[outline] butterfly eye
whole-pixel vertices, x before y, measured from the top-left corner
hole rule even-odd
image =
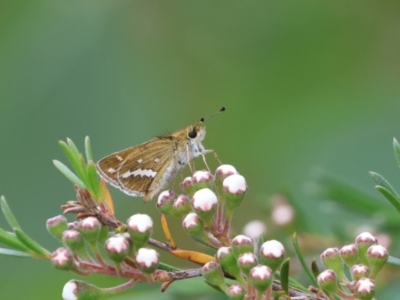
[[[195,127],[194,126],[192,130],[188,132],[188,137],[192,139],[196,137],[197,136],[197,132]]]

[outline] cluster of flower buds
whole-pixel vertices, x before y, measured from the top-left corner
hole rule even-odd
[[[234,167],[230,165],[220,165],[213,176],[209,171],[198,171],[194,173],[192,177],[185,178],[181,183],[181,187],[184,193],[179,195],[170,190],[160,193],[157,203],[157,208],[164,214],[182,218],[182,225],[186,232],[193,237],[202,239],[209,244],[217,247],[229,245],[228,235],[232,216],[235,210],[242,202],[247,190],[247,185],[244,177],[238,173]]]
[[[202,269],[202,275],[209,284],[216,286],[223,291],[232,299],[239,300],[251,297],[261,299],[264,294],[268,300],[271,295],[272,283],[275,271],[279,269],[285,257],[285,251],[283,245],[274,239],[263,243],[259,249],[255,248],[255,242],[250,238],[243,235],[238,235],[233,239],[230,247],[220,247],[215,255],[215,261],[211,261],[204,265]],[[235,279],[238,283],[228,287],[225,282],[225,275]]]
[[[152,233],[153,227],[152,219],[148,215],[142,214],[136,214],[127,219],[126,223],[127,229],[124,233],[114,233],[110,236],[107,226],[103,226],[96,217],[88,217],[79,221],[68,224],[64,216],[57,216],[47,221],[47,227],[49,232],[64,243],[64,247],[58,249],[52,253],[51,261],[55,267],[64,270],[71,270],[79,274],[86,275],[93,273],[97,273],[130,278],[131,282],[140,281],[152,282],[152,275],[159,265],[159,254],[153,249],[144,247]],[[100,296],[112,292],[112,289],[102,289],[80,281],[70,281],[64,288],[63,295],[64,299],[84,299],[84,295],[88,294]],[[98,245],[104,245],[104,251],[99,251]],[[106,253],[107,257],[103,257],[102,253]]]
[[[336,248],[330,248],[324,251],[321,255],[321,261],[327,269],[321,273],[317,278],[318,283],[321,289],[347,299],[354,299],[369,300],[373,298],[375,293],[375,278],[378,273],[387,262],[389,254],[386,248],[377,244],[377,239],[367,231],[357,236],[354,244],[346,245],[340,249]],[[350,273],[351,279],[347,278],[344,271],[346,265]]]

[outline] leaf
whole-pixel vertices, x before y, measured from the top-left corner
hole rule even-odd
[[[160,262],[158,266],[158,269],[170,272],[180,271],[182,269],[177,268],[167,264]]]
[[[219,249],[215,247],[216,246],[211,245],[205,241],[205,240],[200,237],[196,236],[191,236],[192,238],[193,239],[198,242],[210,248],[216,250],[214,249]]]
[[[397,138],[393,138],[393,144],[395,155],[397,162],[397,163],[400,168],[400,145],[396,139]]]
[[[310,279],[314,286],[318,286],[317,280],[316,279],[313,273],[309,268],[300,249],[298,244],[296,232],[293,235],[293,243],[294,249],[298,258],[303,268]]]
[[[109,215],[113,217],[115,212],[113,201],[107,185],[105,181],[102,178],[100,181],[100,185],[99,190],[100,188],[100,193],[103,203],[105,204],[109,211]]]
[[[75,157],[79,156],[79,151],[74,143],[71,139],[67,138],[67,146],[69,149],[72,155]]]
[[[166,217],[165,216],[163,213],[161,216],[161,223],[164,234],[166,238],[172,249],[177,249],[177,246],[170,232]]]
[[[280,276],[281,284],[282,288],[287,295],[289,295],[289,272],[290,262],[290,258],[288,258],[282,263],[280,271]]]
[[[261,233],[258,238],[257,245],[257,250],[258,248],[257,255],[257,260],[260,261],[261,261],[260,255],[260,251],[261,247],[264,242],[264,237],[263,233]]]
[[[85,172],[84,168],[82,168],[80,161],[80,155],[76,147],[72,141],[73,140],[67,139],[68,145],[65,142],[61,141],[59,143],[67,158],[78,177],[83,181],[85,180]]]
[[[14,231],[19,241],[22,243],[29,249],[33,252],[32,256],[39,258],[49,259],[51,255],[49,252],[42,247],[36,242],[27,235],[24,232],[17,228],[14,228]]]
[[[200,265],[203,265],[210,261],[215,260],[214,257],[200,252],[195,251],[183,250],[171,250],[170,253],[175,256],[181,258],[191,261]]]
[[[387,263],[392,265],[399,266],[400,266],[400,259],[392,256],[389,256]]]
[[[400,200],[400,198],[396,191],[395,190],[385,178],[379,174],[374,172],[369,172],[371,176],[377,185],[384,187],[387,190],[395,197],[399,200]]]
[[[93,158],[92,153],[90,140],[89,136],[86,136],[85,139],[85,150],[86,158],[87,162],[93,161]]]
[[[381,186],[378,185],[374,187],[388,199],[390,203],[394,206],[399,213],[400,213],[400,200],[397,198],[391,193],[388,190]]]
[[[94,197],[97,201],[100,197],[100,193],[99,178],[96,169],[95,164],[92,162],[94,161],[89,161],[87,167],[87,176],[88,182],[91,188],[94,195]]]
[[[53,163],[57,169],[58,169],[72,182],[77,185],[81,188],[84,189],[85,187],[84,183],[66,166],[64,164],[57,160],[53,160]]]
[[[315,257],[312,261],[311,266],[312,271],[314,275],[314,277],[316,277],[320,274],[320,270],[319,270]]]
[[[16,219],[12,213],[4,196],[1,196],[0,199],[0,204],[3,214],[11,228],[17,228],[21,229],[20,225],[19,224]]]
[[[1,228],[0,229],[0,243],[1,243],[10,247],[24,252],[28,252],[29,250],[27,247],[22,244],[19,240],[13,233],[7,232]]]
[[[0,255],[10,256],[17,257],[31,257],[31,255],[27,254],[27,253],[10,249],[2,248],[0,248]]]
[[[321,169],[316,169],[313,174],[315,180],[314,182],[316,187],[313,191],[314,195],[320,198],[332,199],[338,203],[358,214],[362,214],[365,216],[370,217],[372,211],[379,211],[384,215],[387,222],[390,225],[397,228],[398,224],[398,213],[393,210],[392,207],[383,205],[379,198],[370,195],[353,186],[350,185]]]

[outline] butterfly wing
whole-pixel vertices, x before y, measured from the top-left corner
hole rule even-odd
[[[138,197],[143,196],[147,199],[151,198],[158,190],[154,190],[155,186],[159,187],[160,179],[167,168],[172,163],[176,147],[172,137],[161,137],[137,146],[126,149],[112,154],[104,158],[97,163],[97,168],[101,176],[112,185],[120,189],[125,193],[129,195]]]

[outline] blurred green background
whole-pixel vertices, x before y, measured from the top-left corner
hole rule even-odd
[[[373,170],[382,173],[396,185],[398,172],[391,145],[393,136],[400,138],[400,34],[399,2],[353,1],[281,1],[277,2],[263,1],[17,1],[3,0],[0,4],[0,132],[1,153],[0,194],[4,194],[25,231],[51,251],[60,246],[46,231],[45,219],[60,214],[60,204],[75,198],[73,187],[53,166],[52,158],[66,162],[57,140],[72,138],[82,151],[84,136],[90,135],[95,158],[99,159],[108,154],[145,141],[157,135],[178,130],[211,114],[225,104],[227,111],[209,122],[205,147],[216,150],[223,163],[231,163],[246,177],[249,187],[243,210],[233,219],[237,232],[251,219],[265,220],[269,197],[280,190],[292,195],[288,201],[299,209],[298,216],[307,222],[310,231],[329,237],[333,228],[343,227],[346,222],[337,208],[327,205],[325,199],[312,196],[307,188],[314,166],[335,174],[344,181],[380,199],[367,172]],[[59,299],[65,281],[78,277],[71,273],[56,271],[48,262],[0,257],[0,299]],[[117,217],[122,220],[136,212],[145,212],[153,216],[158,228],[159,216],[153,202],[145,203],[111,188],[116,202]],[[184,284],[176,283],[164,294],[160,295],[155,285],[151,294],[141,285],[114,299],[128,299],[154,296],[160,299],[174,299],[174,293],[186,293]],[[179,228],[179,222],[172,222],[178,244],[194,249],[194,245]],[[124,281],[95,276],[86,280],[102,286],[110,286]],[[287,239],[269,231],[267,238]],[[216,163],[212,155],[207,159],[214,168]],[[369,224],[368,218],[355,225]],[[6,227],[6,222],[1,218],[0,225]],[[162,239],[160,229],[155,236]]]

